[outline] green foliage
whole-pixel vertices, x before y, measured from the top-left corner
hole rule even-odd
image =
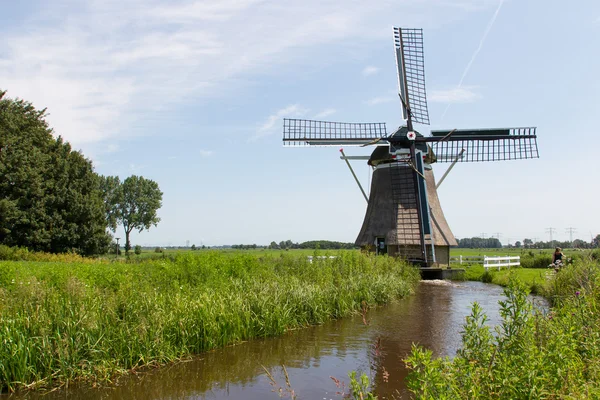
[[[482,276],[485,271],[484,267],[481,265],[474,265],[470,266],[465,266],[465,272],[463,276],[464,280],[475,281],[480,281],[482,280]]]
[[[163,249],[160,247],[155,247],[154,252],[157,253],[163,253]]]
[[[98,177],[93,171],[91,163],[81,153],[74,151],[60,136],[55,139],[45,119],[46,110],[38,110],[29,102],[4,98],[5,92],[0,91],[0,178],[0,244],[25,247],[33,250],[57,253],[75,251],[84,254],[94,254],[106,252],[110,239],[106,232],[102,201],[98,187]]]
[[[279,335],[286,331],[345,316],[360,310],[362,304],[373,306],[410,294],[420,278],[417,270],[391,258],[366,256],[356,252],[339,253],[338,257],[311,264],[305,256],[295,257],[284,254],[263,258],[246,254],[227,254],[208,251],[183,254],[164,259],[140,260],[134,263],[72,263],[0,262],[0,389],[13,390],[29,385],[50,386],[75,380],[104,380],[129,369],[144,365],[165,363],[215,348],[251,339]]]
[[[504,268],[499,271],[490,267],[487,272],[482,265],[474,265],[465,267],[464,279],[474,281],[479,281],[496,284],[502,286],[508,286],[511,278],[517,279],[527,285],[531,292],[537,294],[543,294],[546,292],[547,280],[547,275],[553,273],[553,270],[528,269],[524,268],[514,268],[508,269]]]
[[[101,260],[84,257],[76,253],[60,253],[56,254],[52,253],[29,251],[27,248],[13,247],[9,247],[4,245],[0,245],[0,260],[5,261],[25,261],[48,262],[62,262],[67,263],[69,262],[86,264],[99,263],[104,262]]]
[[[119,177],[105,176],[100,177],[100,186],[105,205],[104,210],[107,223],[110,228],[115,232],[117,224],[121,224],[124,228],[125,232],[125,244],[124,246],[127,253],[131,249],[130,234],[134,229],[141,231],[157,225],[160,220],[157,214],[157,210],[162,206],[162,194],[157,183],[151,180],[133,175],[125,179],[121,184]]]
[[[118,220],[119,222],[119,205],[121,202],[122,196],[121,183],[118,176],[99,176],[99,185],[102,195],[107,226],[114,232],[116,231]]]
[[[486,324],[486,318],[478,304],[473,304],[472,313],[467,319],[462,336],[462,346],[454,359],[433,359],[430,351],[415,347],[406,362],[411,371],[408,380],[409,389],[415,394],[417,399],[504,399],[595,398],[600,397],[600,316],[599,312],[600,280],[599,266],[589,263],[579,263],[556,274],[548,293],[554,300],[555,307],[548,313],[537,312],[528,301],[526,285],[513,278],[505,290],[506,300],[499,303],[502,322],[493,332]]]
[[[318,240],[308,241],[300,243],[295,243],[290,240],[282,241],[278,244],[273,240],[266,248],[273,249],[279,249],[283,250],[290,249],[311,249],[334,250],[338,250],[343,249],[348,250],[357,248],[354,243],[347,243],[334,241],[322,240]],[[247,248],[248,245],[237,245],[237,248]]]
[[[492,272],[491,272],[488,270],[484,270],[483,274],[481,276],[480,280],[485,283],[492,283],[493,279],[493,277]]]
[[[496,238],[487,238],[474,237],[470,238],[463,238],[458,240],[458,248],[502,248],[501,242]]]
[[[134,252],[137,256],[138,255],[142,254],[142,247],[140,245],[136,245],[134,248]]]
[[[547,268],[552,262],[552,254],[549,252],[540,252],[536,253],[531,251],[521,254],[520,263],[521,261],[521,267],[526,268]]]
[[[336,249],[346,249],[348,250],[358,248],[354,243],[347,243],[334,241],[320,240],[316,240],[314,241],[307,241],[299,244],[297,248],[304,249],[319,249],[323,250]]]
[[[356,400],[378,400],[369,390],[370,383],[369,381],[369,377],[364,373],[357,379],[355,370],[349,373],[350,383],[350,398]]]

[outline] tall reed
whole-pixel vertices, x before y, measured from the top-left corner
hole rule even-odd
[[[130,264],[122,263],[0,262],[0,386],[4,392],[26,387],[52,386],[75,380],[105,380],[131,369],[150,364],[162,364],[218,347],[251,339],[282,334],[287,330],[306,326],[345,316],[360,309],[363,301],[372,306],[410,294],[419,278],[416,270],[390,258],[365,256],[356,252],[340,253],[337,258],[309,263],[306,258],[284,255],[262,259],[251,255],[225,256],[216,252],[204,252],[198,255],[186,254],[167,259]]]

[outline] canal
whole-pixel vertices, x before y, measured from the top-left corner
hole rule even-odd
[[[323,325],[290,332],[280,337],[248,342],[203,354],[191,360],[121,378],[116,385],[99,388],[76,388],[62,389],[45,395],[30,393],[25,398],[64,399],[226,399],[252,400],[279,399],[277,391],[281,387],[286,398],[290,398],[282,365],[286,367],[290,385],[298,399],[338,399],[342,397],[332,377],[348,383],[348,371],[355,370],[371,375],[375,393],[382,399],[409,397],[404,382],[407,372],[402,360],[409,354],[414,342],[432,350],[435,356],[453,356],[461,344],[460,331],[474,301],[480,302],[492,325],[499,324],[498,303],[503,297],[501,287],[475,282],[422,281],[415,295],[380,308],[370,310],[365,314],[327,323]],[[269,379],[264,366],[274,378]]]

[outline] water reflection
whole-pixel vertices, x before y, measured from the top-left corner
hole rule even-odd
[[[402,361],[410,351],[413,342],[429,348],[438,356],[453,356],[460,345],[460,331],[473,301],[479,302],[490,318],[490,324],[498,324],[498,302],[502,297],[502,289],[496,286],[473,282],[454,284],[434,284],[423,281],[415,296],[369,312],[367,316],[368,325],[364,325],[361,316],[331,322],[321,326],[291,332],[281,337],[249,342],[207,353],[191,361],[165,367],[119,380],[118,385],[99,389],[73,388],[57,391],[43,396],[44,400],[72,399],[277,399],[279,394],[271,393],[272,387],[262,367],[269,369],[278,383],[285,388],[285,379],[280,366],[285,365],[289,373],[290,382],[299,399],[327,399],[340,398],[330,375],[346,381],[349,370],[372,371],[377,394],[383,399],[406,392],[404,382],[407,372]],[[39,394],[10,397],[42,398]],[[383,370],[389,372],[389,380],[384,379]],[[380,343],[377,354],[373,347]]]

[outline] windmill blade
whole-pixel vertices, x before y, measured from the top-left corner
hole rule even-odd
[[[284,119],[283,136],[283,142],[284,146],[356,146],[372,144],[387,138],[386,123],[348,123],[320,121],[299,119]]]
[[[422,29],[411,29],[394,27],[394,38],[396,58],[396,62],[398,73],[399,94],[401,99],[404,120],[411,117],[414,122],[425,124],[429,124],[429,117],[426,96],[424,66],[423,35]]]
[[[523,128],[479,129],[463,130],[459,129],[454,131],[444,130],[431,131],[432,136],[415,138],[417,142],[430,142],[439,162],[452,162],[463,148],[465,151],[462,157],[458,158],[458,162],[473,162],[496,161],[538,158],[536,127]]]

